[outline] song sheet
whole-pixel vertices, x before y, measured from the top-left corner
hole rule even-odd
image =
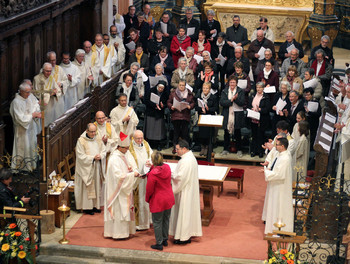
[[[195,58],[193,59],[197,59],[196,60],[199,65],[200,63],[203,59],[203,57],[195,54],[193,57]]]
[[[222,126],[223,122],[223,116],[221,115],[200,115],[200,123],[198,124],[213,125],[218,126]]]
[[[276,93],[276,89],[275,86],[268,86],[264,88],[264,92],[267,93]]]
[[[192,92],[193,92],[193,89],[187,82],[185,87]]]
[[[134,50],[136,46],[135,42],[133,41],[130,42],[124,45],[130,50]]]
[[[189,27],[191,28],[187,28],[187,36],[190,36],[194,34],[195,32],[195,27]]]
[[[242,79],[238,80],[238,82],[237,86],[242,89],[245,89],[247,86],[247,80],[240,80]]]
[[[316,87],[318,82],[316,78],[315,78],[313,79],[312,79],[303,83],[305,89],[308,88],[314,88]]]
[[[263,47],[262,46],[258,52],[259,56],[259,60],[263,60],[265,57],[264,53],[266,49]]]
[[[156,95],[155,93],[151,93],[150,97],[150,101],[154,103],[159,105],[160,100],[160,96]]]
[[[300,84],[295,82],[293,84],[293,90],[294,90],[298,91],[300,87]]]
[[[198,98],[197,100],[198,102],[198,106],[202,108],[205,108],[205,104],[206,105],[204,101],[202,99]]]
[[[162,22],[161,20],[160,25],[161,23],[161,29],[163,33],[167,33],[167,24]]]
[[[257,119],[255,120],[260,120],[260,113],[252,110],[251,109],[247,109],[248,114],[247,115],[248,118]]]
[[[278,102],[276,104],[276,113],[278,116],[278,112],[283,110],[283,109],[287,104],[287,102],[283,100],[280,98],[279,98]]]
[[[218,55],[219,61],[216,62],[216,63],[221,65],[223,67],[226,61],[225,57],[224,57],[220,54]]]
[[[294,49],[296,49],[295,45],[293,44],[287,48],[287,53],[289,53]]]
[[[187,103],[189,102],[179,102],[175,97],[173,100],[173,107],[177,109],[177,110],[181,112],[182,110],[186,109],[189,104]]]
[[[309,101],[307,105],[308,110],[311,112],[317,112],[318,108],[318,102],[315,102]]]

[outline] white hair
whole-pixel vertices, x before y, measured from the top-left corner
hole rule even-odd
[[[210,10],[207,11],[207,16],[210,15],[211,15],[215,16],[215,12],[214,11],[210,9]]]
[[[328,40],[326,41],[330,42],[330,39],[328,35],[325,35],[321,37],[321,41],[324,40]]]
[[[237,46],[236,48],[235,46],[235,51],[237,49],[241,51],[242,54],[243,52],[243,47],[239,46]]]
[[[287,30],[286,35],[289,33],[292,35],[293,38],[295,35],[292,31],[288,31]]]
[[[85,51],[82,49],[77,49],[75,53],[75,57],[76,56],[80,54],[84,54],[85,56]]]
[[[50,59],[50,56],[53,55],[56,57],[56,52],[52,51],[48,51],[50,52],[47,52],[47,59]]]
[[[182,57],[180,59],[179,57],[178,63],[179,65],[181,61],[185,61],[187,65],[187,62],[186,58]]]
[[[269,52],[271,55],[272,53],[271,49],[267,48],[264,53]]]
[[[291,86],[289,82],[287,81],[282,81],[280,84],[279,91],[281,91],[282,84],[283,86],[284,84],[287,88],[287,91],[290,91],[291,90]]]
[[[46,62],[44,63],[42,68],[44,69],[48,67],[48,65],[51,69],[52,67],[51,63],[47,62]]]
[[[194,48],[190,46],[188,48],[187,46],[186,53],[188,51],[192,51],[194,54]]]
[[[22,82],[19,86],[19,90],[21,91],[25,91],[27,89],[32,87],[27,83],[25,82]]]
[[[133,62],[132,64],[131,62],[130,68],[134,67],[132,66],[138,66],[136,67],[140,68],[140,64],[137,62]]]

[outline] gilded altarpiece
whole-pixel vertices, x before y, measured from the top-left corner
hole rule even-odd
[[[259,25],[259,18],[263,16],[268,18],[268,24],[275,34],[275,42],[285,42],[285,37],[284,36],[286,31],[292,31],[295,33],[297,41],[301,41],[308,24],[308,20],[313,10],[313,0],[268,0],[264,1],[254,0],[239,0],[235,1],[223,0],[218,0],[216,1],[210,0],[203,4],[205,13],[209,9],[213,9],[216,13],[217,18],[221,24],[222,31],[226,31],[226,28],[232,26],[232,19],[235,14],[240,15],[242,25],[248,29],[248,39],[254,31]]]

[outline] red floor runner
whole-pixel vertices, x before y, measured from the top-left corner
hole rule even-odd
[[[215,187],[214,204],[215,215],[209,227],[203,227],[203,237],[192,239],[192,243],[185,245],[175,245],[170,241],[169,246],[164,248],[164,252],[205,255],[262,260],[266,258],[267,243],[263,239],[264,226],[261,220],[262,211],[264,200],[266,186],[263,173],[258,171],[262,167],[252,166],[235,166],[235,168],[240,168],[245,170],[244,191],[239,201],[236,196],[236,182],[224,182],[224,191],[218,199],[217,194],[217,187]],[[139,231],[133,236],[125,240],[104,239],[103,234],[103,213],[92,216],[88,215],[83,215],[68,233],[67,236],[72,245],[103,247],[142,250],[152,250],[149,246],[155,243],[154,233],[152,229],[145,231]]]

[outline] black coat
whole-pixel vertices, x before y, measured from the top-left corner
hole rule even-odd
[[[237,60],[234,56],[233,58],[229,59],[227,63],[226,74],[228,76],[232,75],[235,71],[234,64],[235,62],[236,64]],[[250,69],[250,63],[249,59],[243,56],[242,56],[240,60],[243,64],[243,71],[248,75],[249,75]]]
[[[164,74],[171,76],[172,74],[172,73],[175,69],[174,63],[171,55],[169,53],[168,56],[166,60],[165,59],[166,68],[164,68]],[[160,59],[159,55],[158,55],[153,58],[153,59],[150,66],[150,72],[151,74],[155,74],[155,68],[156,64],[160,63]]]
[[[202,108],[198,106],[198,98],[201,99],[201,95],[202,91],[200,89],[197,93],[195,97],[196,103],[195,109],[198,113],[198,115],[206,114],[207,115],[214,115],[219,112],[219,104],[218,97],[215,95],[217,94],[211,94],[207,101],[207,105],[209,110],[204,113],[202,112]]]
[[[320,43],[320,45],[317,46],[312,49],[310,55],[310,61],[316,59],[315,54],[316,51],[320,49],[324,51],[326,55],[325,56],[329,58],[327,60],[329,63],[330,61],[333,66],[334,64],[334,62],[333,53],[331,49],[327,47],[323,48]]]
[[[294,126],[295,125],[297,121],[296,120],[297,113],[301,111],[305,112],[305,111],[302,99],[301,101],[300,99],[299,102],[297,106],[293,112],[292,114],[291,111],[292,104],[289,105],[288,112],[287,120],[290,126],[289,128],[289,132],[292,133]]]
[[[137,24],[136,22],[135,29],[139,30],[139,40],[142,44],[143,49],[146,54],[148,51],[148,39],[150,35],[150,27],[148,23],[144,21],[139,25],[138,21]]]
[[[230,88],[226,88],[222,91],[220,99],[220,105],[223,107],[222,112],[223,117],[224,115],[223,128],[227,129],[228,120],[229,116],[229,107],[232,106],[233,102],[230,102],[232,101],[228,99],[228,89]],[[245,123],[244,113],[243,111],[239,111],[234,113],[235,115],[235,123],[234,127],[235,129],[239,129],[243,127]],[[243,89],[237,88],[236,93],[238,96],[234,101],[237,105],[243,107],[245,103],[245,98]]]
[[[162,108],[159,103],[159,107],[162,109],[160,110],[158,110],[155,103],[150,100],[151,93],[153,93],[159,95],[157,89],[157,87],[155,86],[145,93],[144,102],[145,100],[146,108],[146,115],[149,116],[155,117],[157,119],[164,118],[164,111],[166,107],[167,109],[167,101],[169,97],[169,94],[168,89],[164,89],[164,90],[160,96],[160,102],[164,103]]]
[[[218,58],[218,57],[220,53],[219,54],[219,49],[215,42],[211,47],[211,58],[213,59]],[[224,57],[228,57],[229,55],[229,48],[230,48],[228,44],[226,42],[223,46],[221,53],[222,56]]]
[[[259,108],[261,108],[260,112],[259,110],[260,116],[260,128],[264,130],[270,127],[270,116],[269,114],[271,106],[270,105],[270,98],[264,93],[262,98],[259,104]],[[249,97],[248,109],[252,109],[252,103],[254,98],[256,94],[255,94]]]
[[[131,18],[129,14],[129,13],[125,15],[123,15],[125,25],[124,34],[124,39],[126,39],[129,35],[128,31],[132,28],[136,26],[138,22],[138,20],[136,14],[134,15],[132,19]]]
[[[141,63],[140,68],[144,68],[145,75],[146,74],[147,74],[149,70],[149,60],[148,55],[144,52],[141,58]],[[136,53],[132,54],[129,58],[128,63],[128,68],[130,68],[130,66],[133,62],[137,62]]]
[[[167,24],[167,32],[169,35],[169,37],[163,37],[169,42],[171,42],[174,36],[177,35],[177,30],[175,24],[170,21]],[[156,23],[154,29],[155,29],[154,31],[154,35],[156,29],[161,29],[161,26],[160,21]],[[155,39],[155,36],[154,37]]]
[[[184,25],[186,28],[187,31],[187,28],[195,28],[195,32],[194,34],[189,36],[191,39],[191,43],[197,41],[198,37],[200,24],[198,20],[194,18],[191,19],[189,23],[187,23],[187,19],[186,17],[180,21],[180,25]]]
[[[196,74],[201,73],[199,72],[204,71],[203,63],[203,59],[198,65],[196,70]],[[211,63],[213,67],[213,70],[216,74],[217,72],[217,65],[215,60],[211,60]]]
[[[5,206],[14,207],[20,207],[20,208],[24,207],[24,203],[21,201],[19,197],[16,197],[12,190],[7,187],[4,183],[0,182],[0,210],[2,213],[4,205]]]
[[[148,50],[150,54],[151,59],[152,58],[157,55],[161,47],[163,46],[167,47],[168,53],[170,50],[170,43],[167,39],[163,37],[161,42],[159,42],[154,38],[149,40],[148,43]]]
[[[289,53],[287,51],[288,43],[286,40],[280,47],[278,54],[279,59],[283,60],[282,61],[282,62],[286,59],[285,54],[285,53]],[[294,40],[293,39],[293,43],[295,47],[299,50],[299,58],[303,58],[304,57],[304,53],[302,45]]]
[[[210,81],[211,85],[211,89],[215,90],[213,91],[218,91],[219,87],[219,83],[218,74],[214,72],[214,74],[212,76]],[[201,91],[202,89],[203,83],[204,85],[204,80],[202,81],[200,76],[201,72],[199,72],[199,76],[197,78],[195,82],[194,92],[196,95],[197,91]]]
[[[216,42],[218,33],[222,32],[221,31],[221,26],[219,22],[215,20],[213,20],[213,23],[211,27],[210,26],[207,19],[203,21],[202,21],[200,25],[200,29],[205,31],[206,33],[206,39],[210,39],[212,35],[210,32],[211,30],[216,29],[217,31],[216,37],[214,37],[213,42],[210,42],[210,44],[214,43]]]

